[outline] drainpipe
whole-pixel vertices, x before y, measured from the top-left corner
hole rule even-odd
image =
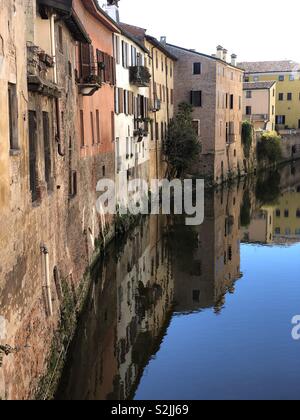
[[[51,41],[51,53],[53,58],[54,64],[54,82],[56,85],[58,80],[57,71],[56,54],[55,35],[55,23],[56,15],[54,14],[52,14],[50,20]]]
[[[44,270],[46,286],[45,285],[46,291],[46,296],[48,305],[49,315],[50,316],[54,315],[53,314],[53,309],[51,292],[50,277],[50,271],[49,256],[49,252],[46,246],[43,245],[41,248],[41,251],[44,256]]]

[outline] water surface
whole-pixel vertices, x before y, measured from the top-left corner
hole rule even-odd
[[[300,394],[300,341],[294,341],[291,336],[293,316],[300,313],[300,165],[296,164],[259,179],[246,180],[229,188],[205,194],[205,222],[197,228],[186,227],[181,219],[162,216],[148,218],[130,234],[124,243],[114,243],[97,269],[86,308],[79,325],[68,359],[57,397],[59,399],[159,399],[298,399]]]

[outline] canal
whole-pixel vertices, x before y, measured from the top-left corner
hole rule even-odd
[[[300,312],[300,164],[287,165],[279,171],[241,182],[220,190],[205,193],[205,222],[199,227],[185,226],[181,218],[154,216],[144,219],[143,223],[131,232],[123,243],[113,243],[94,271],[94,278],[85,309],[72,344],[56,398],[60,400],[77,400],[134,399],[138,400],[231,399],[298,399],[300,390],[300,342],[292,339],[292,318]]]

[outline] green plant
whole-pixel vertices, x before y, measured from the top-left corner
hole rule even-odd
[[[260,162],[264,161],[268,161],[269,163],[274,164],[279,163],[282,158],[281,137],[275,132],[268,132],[263,134],[259,143],[257,147],[257,157]]]
[[[244,121],[242,124],[242,141],[244,152],[245,157],[248,158],[250,157],[250,153],[253,141],[253,137],[254,133],[253,126],[249,121]]]
[[[199,140],[193,124],[193,118],[192,114],[193,110],[192,106],[186,103],[179,104],[178,112],[173,120],[171,121],[167,135],[164,151],[166,160],[168,167],[168,174],[169,178],[183,178],[187,171],[191,166],[193,162],[197,161],[201,150]]]

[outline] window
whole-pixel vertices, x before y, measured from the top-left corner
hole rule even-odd
[[[279,81],[282,82],[285,80],[285,76],[284,75],[280,75],[278,78]]]
[[[254,76],[253,78],[254,82],[258,82],[259,80],[259,76]]]
[[[97,139],[97,143],[99,144],[101,143],[101,139],[100,122],[100,111],[98,110],[96,110],[96,127]]]
[[[276,216],[277,218],[281,217],[281,210],[280,209],[276,209]]]
[[[294,75],[290,75],[289,78],[290,81],[295,81],[295,76]]]
[[[242,98],[243,97],[239,96],[239,110],[243,109],[242,108]]]
[[[287,99],[288,101],[292,101],[293,95],[292,93],[288,93],[287,95]]]
[[[194,63],[193,66],[193,74],[196,75],[200,75],[201,73],[201,63]]]
[[[250,106],[246,106],[246,115],[252,115],[252,107]]]
[[[62,54],[64,52],[63,45],[63,30],[62,26],[59,25],[58,28],[58,40],[59,46],[59,50]]]
[[[85,138],[84,121],[84,115],[83,110],[80,110],[80,130],[81,146],[82,148],[85,147]]]
[[[230,97],[230,109],[233,110],[234,108],[234,95],[231,94]]]
[[[94,146],[95,142],[95,137],[94,122],[93,112],[90,112],[90,115],[91,129],[92,143]]]
[[[200,291],[198,290],[193,290],[193,297],[192,295],[193,302],[198,303],[200,302]]]
[[[38,197],[38,188],[37,190],[38,182],[38,177],[36,165],[37,157],[37,120],[35,111],[29,111],[29,159],[30,181],[30,189],[32,196],[32,200],[33,202],[37,201]]]
[[[200,135],[200,120],[193,120],[193,127],[197,136],[199,137]]]
[[[284,94],[283,93],[279,93],[278,97],[279,101],[283,101],[284,99]]]
[[[252,97],[252,91],[247,91],[246,93],[246,97],[247,99],[251,99]]]
[[[202,91],[191,91],[191,105],[193,105],[195,107],[201,107],[202,105]]]
[[[283,115],[277,115],[276,118],[276,124],[281,125],[285,125],[286,117]]]
[[[8,84],[8,102],[9,124],[9,129],[10,149],[13,150],[17,150],[19,149],[18,138],[18,109],[17,100],[16,85],[12,84]]]
[[[287,209],[285,209],[284,213],[284,217],[287,218],[289,218],[289,210]]]
[[[43,112],[43,129],[44,151],[44,162],[45,180],[47,184],[48,190],[49,192],[51,189],[51,172],[52,164],[51,153],[50,132],[49,116],[48,112]]]
[[[116,63],[119,64],[120,64],[120,40],[119,36],[116,36],[115,39],[115,53]]]

